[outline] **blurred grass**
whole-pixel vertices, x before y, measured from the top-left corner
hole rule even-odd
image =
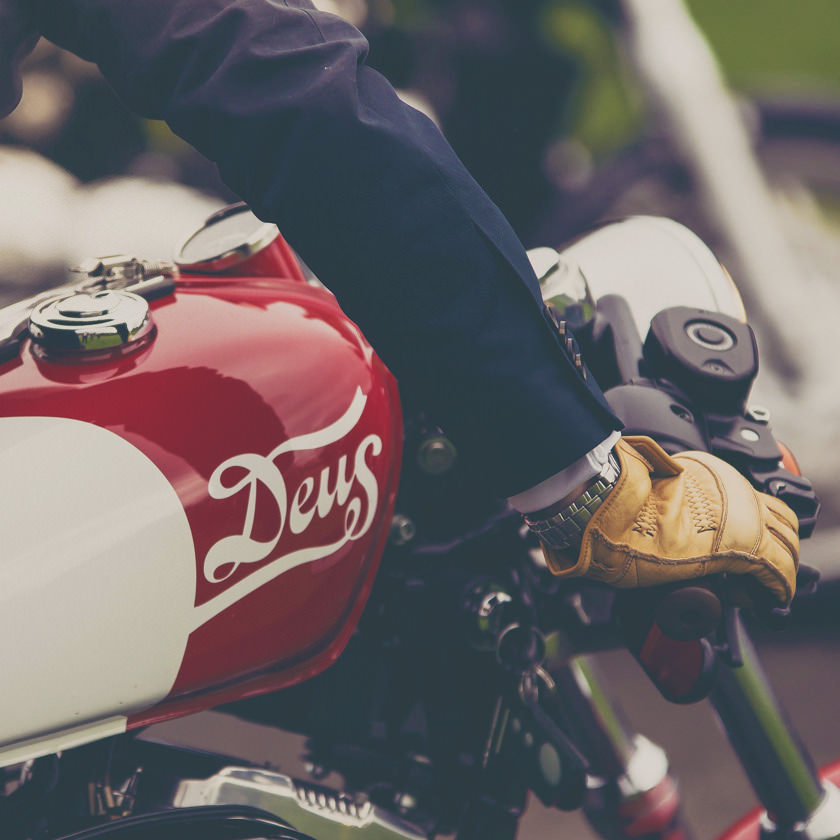
[[[837,45],[840,34],[840,4],[835,0],[691,0],[688,5],[694,17],[715,49],[727,76],[736,87],[759,90],[769,85],[775,90],[785,89],[821,92],[840,97],[840,50]]]

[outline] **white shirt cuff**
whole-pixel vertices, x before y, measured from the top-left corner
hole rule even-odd
[[[522,513],[529,513],[550,507],[572,491],[575,487],[597,477],[606,462],[609,454],[621,437],[620,432],[615,431],[605,440],[573,464],[533,487],[508,498],[510,505]]]

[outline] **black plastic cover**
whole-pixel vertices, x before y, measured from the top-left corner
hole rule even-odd
[[[644,346],[644,357],[652,376],[670,381],[706,411],[735,414],[742,411],[758,370],[758,354],[754,333],[748,325],[721,313],[686,307],[674,307],[662,311],[653,318]]]

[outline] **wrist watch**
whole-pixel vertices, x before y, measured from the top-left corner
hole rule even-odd
[[[621,467],[615,455],[611,451],[600,472],[583,491],[572,500],[563,503],[559,510],[547,509],[523,517],[528,526],[544,545],[556,551],[566,551],[579,548],[584,531],[592,516],[605,500],[613,488],[621,472]]]

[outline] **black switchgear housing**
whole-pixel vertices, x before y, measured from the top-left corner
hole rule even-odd
[[[758,369],[758,357],[756,341],[750,326],[722,313],[687,307],[674,307],[662,311],[653,318],[644,345],[644,358],[654,376],[671,382],[707,411],[724,414],[742,412]]]

